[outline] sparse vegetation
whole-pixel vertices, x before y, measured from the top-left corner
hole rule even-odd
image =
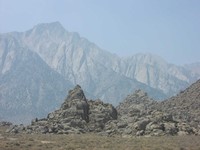
[[[0,133],[3,138],[0,141],[0,149],[3,150],[60,150],[84,150],[82,149],[91,150],[147,150],[186,150],[200,150],[200,136],[173,136],[151,137],[132,137],[132,138],[116,136],[114,137],[106,137],[93,134],[84,134],[80,135],[76,134],[68,135],[63,135],[41,134],[10,134],[3,132],[6,130],[2,129]]]

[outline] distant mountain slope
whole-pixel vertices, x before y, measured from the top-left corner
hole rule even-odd
[[[45,115],[50,111],[54,110],[58,106],[59,106],[62,100],[65,96],[67,92],[72,85],[71,83],[63,78],[56,72],[49,67],[36,53],[24,48],[23,49],[16,39],[9,36],[10,37],[0,37],[0,53],[1,51],[0,60],[0,111],[1,117],[8,120],[19,122],[17,123],[30,121],[32,118],[37,116],[41,117]]]
[[[76,33],[72,33],[65,30],[60,23],[56,22],[55,23],[45,24],[41,24],[36,26],[32,29],[24,33],[17,33],[13,34],[19,41],[23,46],[28,48],[35,52],[37,52],[41,57],[49,66],[62,75],[65,79],[69,80],[74,84],[79,84],[90,94],[102,99],[115,105],[122,99],[130,92],[139,88],[141,88],[149,92],[150,96],[151,96],[157,99],[167,97],[158,89],[154,89],[146,85],[139,82],[134,78],[130,78],[124,75],[118,73],[113,69],[119,67],[120,63],[123,63],[119,57],[115,55],[105,51],[101,49],[93,43],[90,42],[86,39],[81,37]]]
[[[190,85],[193,81],[192,79],[195,78],[197,81],[197,76],[194,77],[194,74],[190,74],[188,70],[187,70],[182,67],[167,63],[167,62],[158,56],[150,54],[137,54],[135,55],[124,59],[125,67],[121,67],[119,71],[121,73],[126,76],[130,78],[134,78],[139,81],[154,88],[161,90],[167,95],[173,95],[179,92],[180,90],[185,88]],[[200,77],[199,74],[198,77]]]
[[[184,65],[184,69],[189,70],[190,74],[192,74],[194,76],[193,81],[194,83],[198,77],[199,80],[200,72],[200,62],[198,62],[196,63],[188,64]]]
[[[191,73],[191,70],[184,67],[178,66],[172,64],[168,64],[166,61],[159,57],[151,54],[139,54],[123,59],[115,55],[105,51],[101,49],[93,43],[90,42],[86,39],[81,37],[76,33],[69,32],[64,29],[60,23],[56,22],[48,24],[40,24],[36,26],[32,29],[24,33],[19,39],[21,39],[22,43],[30,49],[38,53],[47,64],[51,67],[75,84],[80,84],[85,90],[93,92],[89,89],[94,86],[98,86],[98,90],[97,90],[95,95],[99,95],[99,91],[101,88],[98,83],[91,83],[97,78],[90,80],[98,75],[98,79],[102,79],[101,74],[98,72],[105,72],[104,69],[110,70],[115,72],[120,75],[130,79],[136,80],[145,84],[151,87],[159,90],[169,96],[173,95],[179,92],[180,90],[185,88],[195,81],[200,78],[200,74],[195,73]],[[100,67],[100,71],[95,70]],[[109,80],[109,77],[106,78]],[[99,67],[95,66],[99,65]],[[106,97],[107,99],[110,97]]]

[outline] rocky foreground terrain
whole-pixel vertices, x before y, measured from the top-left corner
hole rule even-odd
[[[34,134],[27,134],[21,133],[15,134],[5,133],[6,127],[0,127],[0,149],[3,150],[173,150],[200,150],[200,136],[171,136],[153,137],[149,138],[143,137],[134,137],[130,138],[117,136],[113,137],[108,137],[102,136],[95,134],[90,133],[82,134],[40,134],[42,133]]]
[[[33,119],[30,125],[26,126],[22,125],[13,125],[6,131],[9,133],[26,133],[30,134],[34,133],[53,134],[74,134],[93,133],[105,136],[114,136],[118,135],[124,137],[147,136],[182,135],[200,135],[200,110],[199,112],[200,104],[200,80],[199,80],[184,91],[172,98],[163,102],[158,102],[148,97],[147,93],[146,93],[141,90],[136,90],[134,94],[128,95],[126,99],[115,108],[112,104],[105,103],[100,100],[87,100],[81,87],[78,85],[72,90],[70,90],[68,95],[64,102],[59,109],[48,114],[47,118],[37,119]]]
[[[40,119],[36,118],[32,120],[31,124],[26,126],[22,125],[13,125],[8,122],[0,122],[0,149],[6,150],[27,149],[43,149],[41,150],[50,149],[60,150],[67,149],[92,149],[96,150],[103,149],[134,149],[138,150],[143,149],[159,149],[192,150],[196,150],[200,149],[200,125],[199,121],[200,87],[200,80],[199,80],[188,88],[176,96],[162,102],[158,102],[148,97],[147,93],[141,90],[137,90],[132,94],[128,95],[126,99],[115,108],[112,104],[105,103],[100,100],[90,100],[86,99],[84,92],[78,84],[74,89],[69,91],[69,93],[64,102],[59,109],[53,112],[49,113],[47,117]]]

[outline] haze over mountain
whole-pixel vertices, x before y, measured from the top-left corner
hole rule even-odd
[[[160,57],[150,54],[139,54],[126,58],[121,58],[100,48],[85,38],[80,37],[78,33],[70,32],[66,31],[59,22],[40,24],[25,32],[13,32],[0,35],[0,64],[1,62],[0,85],[0,105],[3,116],[0,116],[12,120],[13,113],[19,113],[15,119],[21,115],[32,115],[29,119],[33,116],[42,116],[54,109],[60,104],[69,88],[76,84],[80,84],[82,88],[86,91],[86,95],[90,98],[96,97],[101,99],[106,102],[116,105],[128,94],[137,89],[142,89],[147,92],[150,96],[156,99],[163,99],[173,95],[185,88],[200,77],[200,73],[196,71],[191,72],[192,67],[178,66],[168,63]],[[26,114],[23,112],[30,112]]]
[[[121,56],[129,56],[138,53],[152,53],[160,56],[169,62],[178,65],[193,63],[200,60],[200,47],[199,43],[200,35],[200,30],[199,26],[200,22],[200,8],[199,10],[200,1],[196,0],[177,0],[157,1],[153,2],[148,0],[143,0],[133,1],[129,0],[125,2],[124,1],[106,0],[96,1],[88,0],[84,1],[80,0],[73,1],[67,0],[60,1],[38,0],[22,0],[18,1],[8,0],[1,0],[0,5],[0,33],[4,33],[12,31],[23,31],[30,29],[35,24],[53,22],[57,20],[69,31],[76,31],[80,34],[96,44],[100,47]]]
[[[185,87],[190,83],[194,81],[192,79],[193,77],[198,78],[196,74],[192,75],[185,69],[169,64],[160,58],[156,56],[149,54],[139,54],[128,58],[122,59],[117,56],[102,50],[94,44],[90,42],[86,39],[81,37],[76,33],[69,33],[62,27],[60,23],[56,22],[52,24],[44,24],[36,26],[31,30],[23,36],[23,43],[31,49],[37,52],[49,66],[65,76],[65,78],[70,79],[74,84],[78,83],[82,85],[87,84],[89,85],[85,88],[91,87],[89,82],[95,82],[85,78],[85,74],[91,73],[98,68],[97,65],[105,66],[106,68],[110,68],[116,72],[127,77],[131,79],[136,79],[141,82],[146,84],[154,88],[162,90],[166,94],[173,94],[177,92],[177,90],[184,86],[179,84],[185,84]],[[92,64],[95,64],[93,71],[86,71],[93,66],[87,67]],[[170,80],[173,80],[172,84]],[[78,77],[73,77],[74,75]],[[83,77],[85,79],[83,82]],[[170,89],[173,87],[175,89]],[[181,83],[177,83],[180,81]]]
[[[17,122],[17,123],[22,122],[30,121],[31,117],[38,116],[40,117],[46,115],[47,112],[54,110],[57,105],[61,103],[66,94],[66,90],[68,90],[73,85],[68,81],[63,78],[58,73],[53,70],[34,52],[22,47],[21,46],[16,39],[11,37],[1,36],[0,39],[0,53],[1,51],[0,60],[0,108],[0,116],[5,120],[9,120]]]

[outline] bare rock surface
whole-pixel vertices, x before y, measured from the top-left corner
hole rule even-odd
[[[31,125],[26,126],[26,127],[22,125],[14,125],[9,128],[7,132],[18,133],[18,132],[33,133],[42,133],[47,134],[45,133],[62,134],[68,134],[72,133],[79,134],[89,132],[99,132],[103,130],[105,126],[105,122],[106,123],[111,120],[117,119],[117,112],[115,108],[110,104],[103,103],[102,101],[98,100],[94,101],[92,100],[88,101],[85,96],[83,91],[79,85],[78,85],[72,90],[70,90],[68,95],[64,102],[59,109],[55,111],[48,114],[47,118],[37,119],[33,119]]]
[[[200,81],[198,81],[179,94],[177,96],[163,102],[158,102],[148,97],[147,93],[141,90],[137,90],[132,94],[128,95],[126,99],[115,108],[112,104],[105,103],[100,100],[87,100],[83,91],[78,84],[74,89],[69,91],[68,95],[64,102],[59,109],[48,114],[47,118],[39,119],[35,118],[29,126],[17,125],[12,125],[7,132],[16,133],[22,132],[29,133],[37,133],[68,134],[96,133],[103,136],[111,136],[120,135],[124,137],[141,136],[149,136],[180,135],[178,136],[187,135],[199,135],[200,131],[199,117],[200,113],[198,107],[194,107],[200,103],[199,93]]]

